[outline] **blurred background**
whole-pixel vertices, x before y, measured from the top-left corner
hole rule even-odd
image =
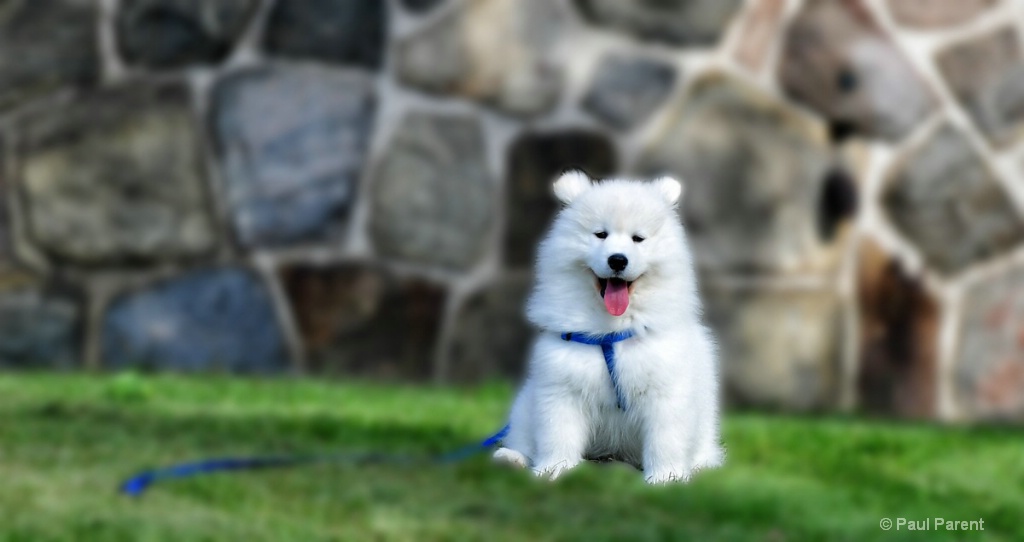
[[[13,371],[152,371],[377,378],[386,381],[471,383],[520,377],[532,334],[521,315],[536,243],[556,210],[548,188],[559,171],[578,167],[596,177],[672,173],[688,183],[683,212],[700,266],[708,320],[720,338],[727,400],[736,406],[804,411],[862,411],[889,416],[966,421],[1024,419],[1024,64],[1021,43],[1024,3],[1008,0],[723,0],[719,1],[371,0],[0,0],[0,137],[2,141],[0,367]]]
[[[1020,425],[1024,412],[1024,0],[0,0],[0,540],[546,540],[884,540],[879,518],[986,520],[985,533],[929,531],[920,540],[1024,540]],[[728,465],[682,486],[647,488],[638,472],[615,465],[585,465],[554,486],[494,467],[482,456],[452,465],[409,468],[348,462],[254,475],[213,476],[159,487],[142,502],[117,497],[112,487],[134,470],[208,456],[363,451],[429,454],[490,434],[504,419],[534,334],[522,316],[536,245],[557,210],[549,184],[568,167],[599,177],[673,174],[687,183],[681,211],[696,255],[707,321],[721,342]]]

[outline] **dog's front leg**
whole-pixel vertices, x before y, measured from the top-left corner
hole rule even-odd
[[[535,412],[536,441],[537,449],[533,471],[537,476],[553,480],[570,470],[582,461],[589,436],[589,430],[587,420],[576,398],[566,397],[564,393],[553,393],[542,399]]]
[[[646,481],[651,484],[658,484],[672,482],[688,482],[692,472],[688,458],[690,451],[687,443],[685,419],[679,415],[679,410],[669,403],[659,405],[645,405],[650,409],[646,414],[644,422],[643,467]]]

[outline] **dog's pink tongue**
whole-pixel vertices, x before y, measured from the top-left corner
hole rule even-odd
[[[604,298],[604,302],[609,313],[615,316],[620,316],[626,311],[629,301],[629,297],[628,286],[626,282],[621,280],[610,279],[607,283]]]

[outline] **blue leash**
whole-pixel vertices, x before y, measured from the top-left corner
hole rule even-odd
[[[375,453],[249,457],[235,458],[231,457],[210,459],[141,472],[122,483],[119,488],[121,493],[134,497],[140,496],[156,481],[178,479],[218,472],[280,468],[305,464],[339,462],[362,463],[408,463],[425,462],[448,463],[460,461],[488,449],[497,444],[508,435],[511,426],[506,424],[502,429],[479,443],[472,444],[437,456],[427,457],[401,456]],[[594,335],[583,333],[564,333],[560,335],[563,340],[601,347],[612,384],[616,395],[618,408],[625,410],[626,404],[619,386],[615,371],[614,344],[628,339],[634,336],[632,329],[604,335]]]
[[[181,464],[159,469],[141,472],[122,483],[119,487],[119,491],[128,496],[139,497],[153,484],[158,481],[185,478],[210,473],[243,470],[252,470],[287,467],[305,464],[339,462],[364,463],[407,463],[426,462],[449,463],[460,461],[485,450],[500,442],[509,432],[510,426],[506,425],[502,429],[479,443],[472,444],[437,456],[429,457],[403,456],[374,453],[253,457],[243,458],[219,458]]]

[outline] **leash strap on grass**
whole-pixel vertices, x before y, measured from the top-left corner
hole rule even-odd
[[[418,457],[370,453],[364,454],[305,455],[238,458],[218,458],[183,464],[142,472],[122,483],[119,489],[122,494],[139,497],[153,484],[158,481],[184,478],[219,472],[279,468],[314,463],[347,462],[354,463],[412,463],[423,462],[448,463],[460,461],[494,446],[508,434],[511,426],[507,425],[496,433],[479,443],[469,445],[441,455],[430,457]],[[560,335],[563,340],[601,347],[608,371],[616,396],[619,408],[625,411],[626,403],[618,383],[615,369],[614,344],[631,338],[635,335],[631,329],[603,335],[595,335],[584,333],[564,333]]]
[[[447,453],[431,457],[424,457],[382,454],[377,453],[254,457],[246,458],[219,458],[175,465],[170,467],[142,472],[128,479],[119,486],[119,491],[128,496],[139,497],[156,481],[186,478],[211,473],[244,470],[251,470],[286,467],[314,463],[344,462],[359,463],[408,463],[425,462],[448,463],[460,461],[490,448],[502,440],[508,433],[511,426],[507,425],[499,431],[479,443],[471,444]]]

